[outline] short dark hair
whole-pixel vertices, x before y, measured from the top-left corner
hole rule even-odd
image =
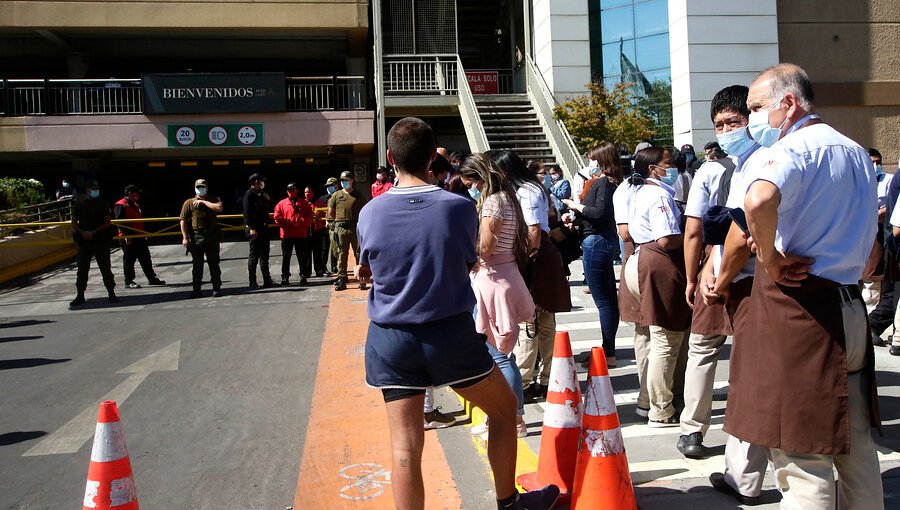
[[[446,174],[452,171],[452,167],[448,160],[439,154],[438,154],[431,163],[430,170],[435,175],[442,174]]]
[[[717,141],[712,141],[707,143],[704,147],[704,151],[708,151],[712,149],[722,149]]]
[[[869,148],[868,150],[868,154],[872,157],[877,157],[878,159],[882,159],[882,154],[875,148]]]
[[[394,124],[387,136],[387,146],[392,155],[395,166],[402,171],[407,173],[420,174],[426,171],[436,149],[436,144],[433,130],[429,125],[420,119],[413,117],[406,117]]]
[[[712,122],[717,114],[727,110],[733,110],[745,117],[749,117],[750,112],[747,106],[747,102],[749,87],[741,85],[734,85],[723,88],[713,96],[710,107],[710,117]]]

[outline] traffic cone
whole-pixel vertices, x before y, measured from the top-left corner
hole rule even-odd
[[[95,509],[138,510],[138,505],[132,471],[117,407],[115,401],[105,401],[100,404],[85,492],[83,510]]]
[[[517,477],[517,482],[526,490],[535,490],[550,484],[556,484],[561,492],[559,503],[566,503],[571,495],[574,476],[578,441],[582,418],[583,404],[568,332],[556,332],[554,350],[546,399],[537,472],[525,474]]]
[[[579,441],[571,510],[615,509],[620,510],[636,510],[637,508],[622,435],[603,348],[594,347],[591,352],[587,390],[581,434]]]

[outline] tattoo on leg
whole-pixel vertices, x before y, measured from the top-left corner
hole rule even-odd
[[[408,467],[408,459],[401,459],[400,462],[401,467]]]

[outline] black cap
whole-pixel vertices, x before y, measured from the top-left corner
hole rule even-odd
[[[694,148],[693,146],[689,144],[686,144],[681,147],[681,151],[684,152],[694,152]]]
[[[296,183],[292,182],[291,182],[287,184],[287,189],[297,189],[298,187]]]
[[[253,173],[248,179],[248,183],[252,184],[253,183],[260,180],[265,180],[265,177],[258,173]]]
[[[131,184],[126,186],[124,190],[125,194],[131,193],[133,192],[142,193],[142,191],[138,186]]]

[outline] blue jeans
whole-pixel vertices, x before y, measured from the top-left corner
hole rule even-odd
[[[598,309],[603,340],[602,345],[606,357],[615,357],[615,340],[619,319],[619,314],[615,276],[613,266],[614,261],[619,255],[619,245],[616,239],[610,240],[600,235],[590,235],[583,240],[582,245],[584,274],[594,302]]]
[[[489,343],[485,343],[489,352],[515,395],[517,400],[517,415],[524,416],[524,401],[523,386],[521,374],[516,364],[515,355],[512,353],[508,356],[499,351],[499,350]]]

